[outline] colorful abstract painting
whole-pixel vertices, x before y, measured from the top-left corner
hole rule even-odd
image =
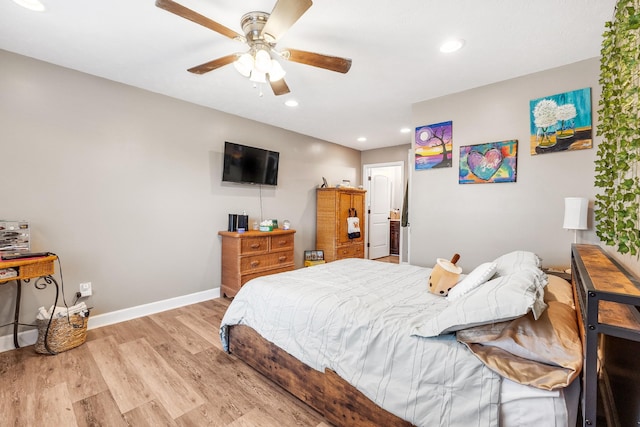
[[[530,146],[532,155],[571,150],[578,150],[592,148],[591,88],[586,88],[541,98],[530,101]]]
[[[495,142],[483,144],[460,147],[459,174],[459,183],[464,184],[516,182],[517,150],[518,140],[509,140],[507,141]]]
[[[452,148],[453,144],[452,135],[452,121],[439,123],[416,128],[415,137],[415,170],[421,170],[439,168],[452,167]]]

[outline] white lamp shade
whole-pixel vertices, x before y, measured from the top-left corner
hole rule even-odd
[[[271,70],[269,72],[269,79],[271,82],[275,82],[280,80],[284,77],[286,73],[282,67],[276,60],[272,60]]]
[[[262,73],[266,74],[270,72],[272,63],[271,62],[271,55],[265,50],[261,49],[256,52],[255,57],[255,68]]]
[[[569,197],[565,199],[565,207],[563,228],[577,230],[586,230],[587,226],[588,198]]]
[[[255,69],[251,72],[250,81],[251,81],[255,83],[266,83],[266,74],[256,69]]]
[[[253,68],[254,62],[253,57],[248,53],[243,53],[233,64],[237,71],[245,77],[249,77]]]

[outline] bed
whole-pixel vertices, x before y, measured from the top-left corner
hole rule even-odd
[[[480,274],[475,270],[468,275],[472,286],[454,300],[430,294],[426,285],[430,269],[416,266],[392,264],[360,259],[349,259],[255,279],[247,283],[234,298],[223,318],[220,330],[223,347],[323,414],[333,424],[339,426],[506,426],[542,425],[575,426],[580,382],[574,381],[582,368],[582,345],[579,337],[571,286],[560,278],[545,275],[539,268],[540,261],[534,253],[515,251],[490,262]]]

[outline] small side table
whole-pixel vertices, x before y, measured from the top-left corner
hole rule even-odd
[[[14,316],[14,321],[4,325],[0,325],[1,327],[13,325],[13,336],[15,348],[19,348],[18,337],[18,330],[19,326],[36,326],[31,324],[23,324],[19,322],[19,317],[22,281],[28,282],[32,279],[37,279],[33,285],[38,289],[45,289],[48,284],[54,284],[56,288],[56,302],[58,297],[59,289],[58,284],[51,275],[54,274],[54,261],[58,258],[54,254],[49,256],[8,260],[0,260],[0,269],[11,268],[15,269],[19,272],[16,277],[0,279],[0,286],[12,281],[16,281],[16,296]]]

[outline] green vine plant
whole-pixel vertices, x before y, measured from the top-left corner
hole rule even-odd
[[[595,164],[595,186],[602,190],[596,196],[595,205],[596,235],[608,246],[616,247],[619,253],[634,255],[640,259],[640,233],[639,220],[640,198],[640,179],[638,175],[638,164],[640,157],[640,117],[639,113],[640,81],[640,0],[618,0],[613,20],[606,23],[601,53],[600,76],[599,80],[602,90],[598,113],[600,118],[597,134],[603,137],[598,149]]]

